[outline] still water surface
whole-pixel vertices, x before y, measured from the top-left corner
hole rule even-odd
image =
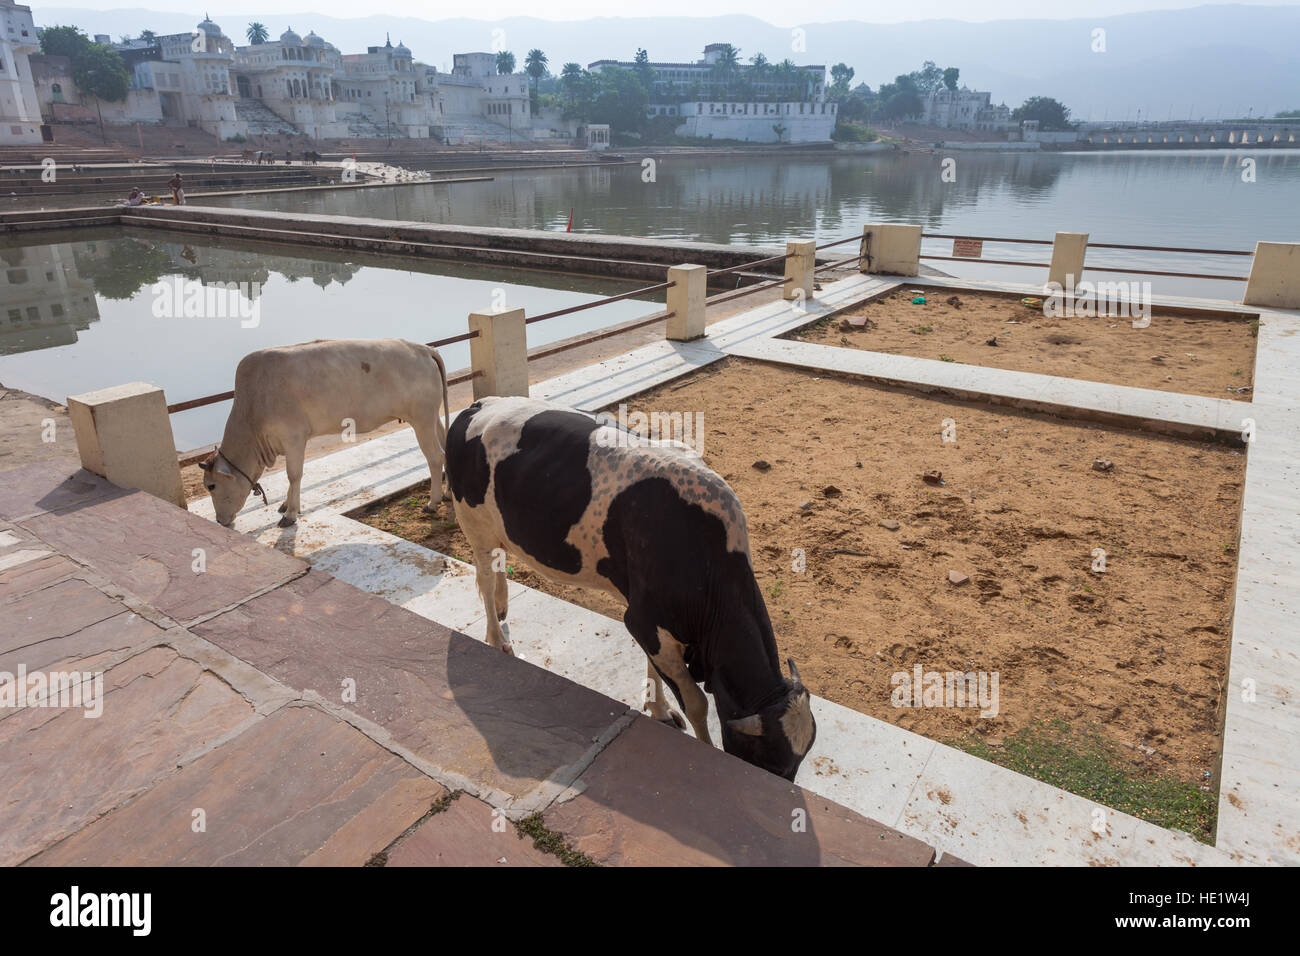
[[[1205,150],[1071,153],[883,153],[827,156],[718,158],[662,157],[648,183],[639,165],[496,173],[493,182],[410,186],[379,190],[267,194],[211,200],[216,205],[472,225],[563,231],[572,210],[574,231],[768,246],[792,239],[831,240],[861,233],[864,224],[877,221],[918,223],[928,232],[1050,240],[1057,231],[1090,233],[1091,241],[1250,251],[1258,240],[1300,241],[1300,150],[1247,151]],[[1097,250],[1089,262],[1181,272],[1245,275],[1249,259]],[[1240,298],[1241,283],[1151,278],[1154,292]],[[954,274],[1038,282],[1046,276],[1041,270],[933,261],[929,264]],[[1051,258],[1048,247],[985,244],[984,257],[1037,262]],[[926,240],[924,253],[952,255],[952,242]],[[950,182],[943,177],[945,159],[952,159]]]
[[[550,273],[373,257],[356,258],[313,249],[309,257],[269,245],[224,242],[221,247],[202,244],[188,236],[100,229],[93,237],[69,242],[69,232],[57,233],[57,243],[30,237],[0,243],[0,383],[63,402],[66,396],[135,380],[162,386],[170,403],[230,389],[238,360],[255,349],[322,338],[397,337],[426,342],[466,332],[468,314],[497,304],[538,314],[636,288],[644,284],[570,277]],[[647,298],[626,300],[529,326],[529,347],[653,313],[662,306]],[[178,447],[194,447],[220,437],[229,402],[172,415]],[[226,299],[220,317],[185,315],[192,291],[231,282],[246,284],[234,299]],[[469,343],[457,343],[441,350],[449,370],[469,365]]]

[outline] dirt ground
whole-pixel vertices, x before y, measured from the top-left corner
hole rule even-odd
[[[995,747],[1009,734],[1040,723],[1063,721],[1078,729],[1099,726],[1134,764],[1194,783],[1215,772],[1245,459],[1236,449],[919,396],[801,370],[729,360],[634,400],[631,409],[705,412],[704,458],[732,485],[746,510],[756,574],[772,618],[782,657],[793,656],[813,693],[938,740],[957,741],[968,733]],[[894,707],[892,676],[918,665],[925,671],[998,672],[999,714],[986,720],[973,709]],[[469,552],[447,504],[432,518],[419,513],[424,494],[417,490],[363,518],[376,527],[465,559]],[[550,585],[515,561],[513,579],[621,620],[622,607],[600,594]],[[1105,550],[1105,573],[1091,571],[1097,547]],[[957,441],[944,442],[942,421],[951,418]],[[944,485],[928,484],[921,475],[940,470]],[[1092,469],[1099,457],[1114,463],[1110,472]],[[797,572],[795,549],[803,549],[807,568]],[[963,584],[950,583],[950,570],[970,578]]]
[[[1016,297],[949,289],[917,287],[926,304],[913,304],[914,291],[903,289],[786,336],[802,341],[1153,389],[1249,401],[1255,359],[1255,329],[1248,319],[1203,318],[1155,309],[1148,328],[1135,329],[1129,317],[1045,317],[1041,307],[1029,307]],[[856,327],[848,319],[866,317],[866,326]]]

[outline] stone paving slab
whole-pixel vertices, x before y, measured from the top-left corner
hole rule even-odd
[[[0,518],[16,522],[54,511],[74,508],[105,499],[122,496],[128,493],[93,473],[75,467],[69,468],[59,463],[38,462],[2,472],[4,478],[0,482]]]
[[[571,789],[576,795],[564,794],[544,815],[548,827],[561,834],[575,847],[599,862],[614,865],[758,865],[832,866],[837,865],[929,866],[935,856],[932,848],[649,719],[639,718],[598,756]]]
[[[558,857],[535,848],[531,839],[520,836],[512,823],[486,803],[462,793],[443,810],[431,816],[389,850],[386,865],[392,867],[437,866],[471,867],[486,866],[532,867],[557,867],[563,865]]]
[[[65,637],[123,611],[123,605],[83,581],[70,579],[19,596],[0,604],[0,653],[35,644],[57,637]]]
[[[0,571],[0,602],[5,602],[34,590],[74,575],[81,571],[80,567],[62,555],[48,552],[44,555],[35,557],[28,561],[16,564]]]
[[[623,705],[316,571],[193,628],[194,633],[293,688],[311,692],[374,725],[421,760],[480,795],[503,794],[511,801],[521,801],[553,778],[566,786],[586,759],[587,754],[627,711]],[[343,681],[355,680],[355,701],[342,700]]]
[[[156,785],[152,789],[31,860],[32,865],[362,865],[417,821],[446,790],[342,721],[309,707],[284,707]],[[203,810],[202,832],[195,832],[195,810]]]
[[[0,671],[16,675],[21,664],[29,675],[37,671],[97,671],[117,663],[134,653],[142,651],[163,641],[164,633],[159,627],[137,614],[119,607],[116,614],[64,635],[50,636],[34,642],[26,632],[7,633],[0,626]]]
[[[143,792],[171,772],[241,726],[253,713],[248,703],[224,683],[169,648],[157,646],[109,669],[103,676],[102,716],[88,719],[85,709],[33,707],[17,710],[0,719],[0,753],[4,754],[4,772],[0,780],[0,865],[9,866],[22,862]]]
[[[40,515],[22,522],[22,526],[51,546],[96,569],[114,583],[181,623],[191,622],[243,600],[306,571],[306,564],[264,547],[246,537],[141,491],[89,503],[76,509]],[[195,572],[196,548],[201,550],[206,569],[202,574]]]

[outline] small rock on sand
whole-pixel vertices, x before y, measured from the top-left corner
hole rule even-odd
[[[881,519],[878,523],[880,527],[882,527],[888,530],[895,531],[899,529],[900,525],[898,521],[891,519]]]
[[[921,477],[926,483],[938,485],[943,483],[942,475],[940,471],[936,470],[925,471]]]
[[[1103,458],[1094,459],[1092,466],[1093,471],[1104,472],[1108,472],[1112,470],[1114,466],[1111,460]]]
[[[966,584],[969,580],[969,576],[960,572],[951,569],[948,573],[948,580],[953,585],[958,586]]]
[[[753,468],[762,472],[770,471],[771,464],[765,460],[756,460],[752,465]]]

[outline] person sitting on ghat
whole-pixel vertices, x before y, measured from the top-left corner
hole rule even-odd
[[[175,173],[167,185],[171,189],[175,205],[184,205],[185,201],[182,176],[178,173]]]
[[[144,204],[146,200],[142,191],[138,188],[133,188],[128,195],[124,205],[131,206],[138,206]]]

